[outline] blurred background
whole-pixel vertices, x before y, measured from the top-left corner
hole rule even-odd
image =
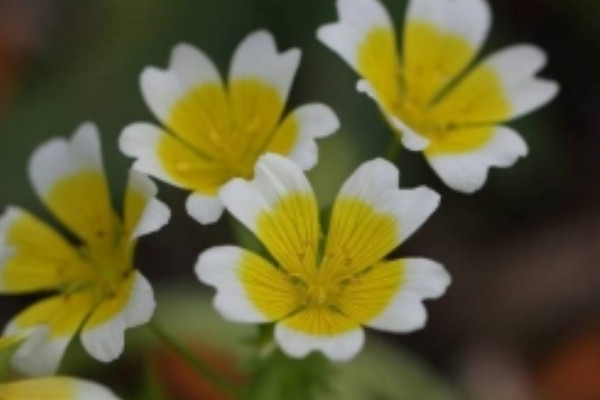
[[[354,361],[336,367],[337,391],[328,398],[408,400],[468,399],[485,400],[600,400],[600,26],[600,1],[492,0],[494,24],[483,54],[520,42],[537,43],[549,53],[549,64],[543,75],[561,82],[560,96],[541,110],[511,123],[529,143],[530,155],[508,170],[493,170],[485,188],[473,196],[453,193],[438,180],[421,155],[403,151],[398,159],[404,186],[428,185],[442,193],[442,208],[394,255],[422,255],[441,261],[452,274],[454,282],[446,296],[428,305],[430,320],[425,330],[406,336],[369,333],[370,347]],[[117,139],[124,125],[138,120],[155,121],[141,98],[137,77],[146,65],[166,66],[171,46],[187,41],[208,53],[224,74],[236,44],[254,29],[267,28],[275,34],[280,48],[301,47],[304,54],[288,107],[316,101],[328,103],[339,115],[343,129],[320,143],[320,164],[309,175],[326,210],[343,180],[362,161],[384,154],[393,136],[371,100],[355,91],[356,75],[341,59],[314,39],[318,26],[335,19],[334,1],[229,0],[213,1],[156,0],[50,0],[40,1],[0,0],[0,205],[18,204],[52,220],[35,196],[26,175],[27,160],[35,147],[52,136],[69,136],[83,119],[97,122],[102,133],[104,155],[115,201],[119,205],[129,161],[117,151]],[[249,328],[223,323],[208,306],[210,291],[195,283],[192,267],[199,252],[211,245],[235,242],[236,227],[228,217],[215,226],[201,227],[184,214],[185,193],[159,182],[161,196],[173,209],[173,221],[163,230],[141,241],[136,264],[153,283],[159,299],[158,319],[241,383],[245,372],[238,362]],[[151,398],[138,388],[153,383],[174,399],[222,399],[218,393],[191,378],[188,371],[154,343],[143,327],[128,335],[128,355],[107,369],[72,350],[64,370],[103,381],[128,398]],[[0,297],[0,320],[2,324],[33,299]],[[402,25],[405,0],[383,0],[399,29]]]

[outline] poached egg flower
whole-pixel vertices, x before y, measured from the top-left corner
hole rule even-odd
[[[313,351],[319,351],[335,361],[348,360],[358,353],[364,342],[363,326],[394,332],[409,332],[423,327],[426,321],[426,311],[422,303],[424,299],[437,298],[443,294],[450,282],[449,274],[436,262],[422,258],[382,259],[414,232],[438,206],[439,195],[428,188],[399,189],[399,172],[395,166],[381,158],[367,162],[357,169],[344,184],[335,201],[326,239],[322,240],[317,201],[310,185],[301,169],[291,161],[278,155],[270,154],[261,157],[256,166],[253,181],[236,178],[221,189],[220,196],[229,212],[256,235],[273,257],[274,263],[250,251],[234,246],[213,247],[201,254],[196,266],[196,273],[201,281],[216,288],[215,307],[228,320],[247,323],[275,323],[275,339],[284,352],[293,357],[302,357]]]
[[[101,385],[88,381],[66,377],[50,377],[42,378],[26,379],[15,381],[0,383],[0,399],[7,400],[38,400],[42,399],[47,400],[119,400],[111,391]],[[25,338],[26,335],[0,336],[0,352],[14,346]]]
[[[97,360],[108,362],[118,357],[123,351],[125,329],[146,323],[152,316],[155,305],[152,288],[149,283],[133,266],[134,252],[138,238],[157,230],[167,223],[170,216],[170,210],[155,198],[158,189],[150,179],[134,170],[130,172],[126,189],[122,215],[118,215],[113,209],[102,162],[99,135],[95,125],[87,123],[79,127],[70,141],[56,138],[40,146],[30,159],[29,174],[35,191],[45,205],[76,240],[74,244],[40,219],[20,208],[9,206],[0,219],[0,294],[23,294],[41,291],[52,292],[51,296],[32,305],[13,319],[4,330],[7,335],[27,334],[43,326],[48,328],[42,332],[28,335],[13,357],[13,368],[31,375],[54,374],[71,339],[80,330],[83,347]]]
[[[302,106],[282,117],[292,82],[300,61],[300,49],[292,49],[279,54],[273,36],[265,31],[257,31],[247,36],[238,46],[234,53],[227,81],[225,85],[213,62],[201,51],[188,44],[180,44],[174,47],[166,70],[148,66],[141,74],[141,89],[145,101],[157,119],[164,123],[165,129],[146,123],[133,123],[125,128],[120,139],[120,147],[123,153],[136,159],[133,168],[191,192],[186,203],[187,213],[202,224],[212,223],[219,219],[223,211],[223,205],[218,196],[219,189],[232,178],[239,177],[250,178],[256,161],[263,154],[269,152],[282,154],[293,160],[304,169],[310,169],[316,164],[318,155],[315,140],[334,133],[339,127],[338,118],[328,106],[315,103]]]
[[[513,45],[490,56],[475,66],[471,66],[488,33],[492,21],[488,4],[483,0],[409,0],[405,21],[401,55],[399,54],[394,27],[388,13],[377,0],[337,0],[338,21],[320,28],[317,33],[318,39],[341,56],[362,77],[357,86],[358,90],[365,92],[376,101],[389,124],[399,135],[404,146],[411,151],[422,151],[430,165],[445,184],[457,191],[471,193],[481,188],[485,182],[490,167],[509,167],[528,153],[527,145],[513,129],[499,124],[531,112],[551,100],[558,93],[558,86],[555,82],[535,77],[548,61],[545,53],[536,46],[528,44]]]
[[[34,378],[5,383],[0,383],[0,399],[5,400],[111,400],[119,400],[112,392],[102,385],[84,380],[65,377],[48,377],[44,378]]]

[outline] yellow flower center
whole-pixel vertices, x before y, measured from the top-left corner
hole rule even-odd
[[[109,298],[114,298],[122,284],[130,275],[133,271],[132,263],[126,252],[126,248],[118,243],[104,242],[106,243],[96,243],[92,245],[83,246],[80,251],[83,261],[89,266],[91,273],[85,280],[80,283],[76,284],[77,288],[84,288],[93,292],[98,300]]]
[[[162,137],[157,149],[158,157],[170,177],[184,187],[208,194],[213,194],[225,183],[235,177],[252,178],[255,162],[263,153],[270,152],[288,154],[297,138],[298,126],[294,118],[290,118],[279,124],[285,101],[273,87],[257,79],[248,78],[232,81],[226,91],[219,83],[203,84],[188,91],[172,108],[170,118],[165,122],[171,133]]]
[[[335,308],[338,303],[338,298],[342,295],[343,289],[343,284],[340,282],[329,281],[322,278],[324,274],[319,274],[318,270],[316,275],[312,277],[308,277],[304,280],[296,278],[296,282],[302,282],[299,286],[300,292],[301,303],[303,307],[326,307]]]
[[[249,252],[243,256],[239,270],[240,279],[252,303],[271,320],[282,320],[290,326],[303,332],[322,335],[344,332],[370,320],[384,309],[401,283],[400,267],[380,266],[382,258],[398,243],[399,235],[396,216],[379,211],[370,204],[359,198],[343,196],[337,199],[332,212],[331,221],[322,251],[319,245],[322,241],[318,219],[318,206],[312,193],[295,192],[281,198],[270,210],[263,213],[257,218],[257,235],[270,252],[279,267],[275,267]]]
[[[444,140],[450,132],[457,129],[458,125],[455,121],[443,119],[447,116],[437,116],[429,110],[427,106],[422,103],[421,99],[413,97],[407,95],[405,99],[398,99],[391,107],[397,117],[417,132],[425,136],[434,142]]]
[[[394,31],[387,28],[374,28],[365,38],[358,51],[358,69],[374,89],[386,113],[393,115],[431,142],[426,153],[457,153],[466,152],[480,147],[489,141],[494,131],[493,124],[510,117],[511,105],[504,92],[501,80],[496,71],[484,64],[462,76],[463,71],[468,67],[476,51],[471,43],[458,34],[445,32],[428,21],[407,21],[404,34],[402,65],[398,61]]]

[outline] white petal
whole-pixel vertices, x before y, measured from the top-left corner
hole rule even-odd
[[[126,224],[131,224],[133,228],[131,235],[131,240],[159,230],[161,228],[168,223],[170,216],[170,210],[163,202],[159,201],[156,197],[158,190],[154,182],[146,176],[132,169],[129,173],[129,178],[125,192],[131,192],[146,199],[144,208],[136,221],[131,221],[132,216],[125,215]]]
[[[450,276],[441,264],[427,259],[419,258],[403,259],[403,283],[389,305],[377,316],[367,323],[367,326],[378,329],[395,332],[410,332],[421,328],[425,325],[427,314],[422,300],[437,298],[444,294],[451,281]]]
[[[15,206],[10,205],[6,207],[4,212],[0,217],[0,293],[7,289],[2,284],[2,277],[8,260],[13,257],[17,250],[7,242],[7,237],[8,233],[15,221],[19,218],[22,213],[22,210]]]
[[[131,167],[138,171],[155,177],[178,187],[182,186],[171,178],[163,166],[157,155],[157,149],[162,135],[165,135],[164,131],[154,125],[147,123],[140,122],[133,123],[125,127],[122,132],[119,139],[119,148],[123,154],[137,159]]]
[[[299,49],[292,49],[282,53],[278,53],[274,37],[267,31],[261,30],[249,34],[238,46],[235,52],[232,60],[229,78],[230,83],[237,79],[256,78],[272,86],[279,94],[283,101],[287,99],[289,91],[300,61],[301,53]]]
[[[399,184],[400,174],[395,165],[381,158],[362,163],[346,181],[342,187],[339,196],[359,198],[370,204],[376,203],[381,196],[385,193],[397,190]]]
[[[80,125],[76,130],[71,140],[72,154],[79,169],[88,170],[95,170],[104,171],[101,153],[101,148],[98,128],[94,123],[87,122]]]
[[[398,189],[399,181],[399,171],[393,164],[383,159],[379,158],[364,163],[346,180],[337,198],[352,198],[359,199],[370,205],[380,213],[394,215],[397,220],[398,235],[405,241],[416,230],[420,227],[439,205],[440,197],[436,192],[424,186],[413,189]]]
[[[421,151],[428,147],[430,140],[415,131],[392,113],[386,109],[382,100],[377,96],[376,92],[366,80],[359,80],[357,83],[357,90],[362,93],[364,93],[376,101],[387,120],[394,129],[399,132],[402,143],[404,147],[411,151]]]
[[[125,325],[124,321],[120,315],[118,315],[105,324],[96,328],[86,331],[82,331],[81,338],[83,346],[89,354],[97,360],[106,363],[113,361],[119,357],[122,353],[124,348],[124,337]]]
[[[122,311],[113,317],[112,319],[101,325],[93,328],[84,327],[81,333],[81,340],[84,347],[88,353],[98,360],[104,362],[109,362],[114,360],[122,354],[124,347],[124,334],[126,329],[142,325],[148,322],[151,318],[154,312],[155,306],[155,302],[152,288],[148,281],[137,270],[135,280],[128,300]]]
[[[93,382],[78,379],[73,381],[75,388],[75,395],[72,400],[120,400],[114,393],[104,386]]]
[[[376,92],[371,85],[368,80],[364,79],[360,79],[356,84],[356,90],[361,93],[363,93],[372,98],[373,100],[378,101],[376,94]]]
[[[557,95],[560,86],[555,82],[538,78],[534,76],[546,65],[547,57],[543,50],[534,45],[520,44],[504,49],[490,56],[481,66],[494,69],[501,81],[502,86],[511,106],[511,113],[510,118],[516,118],[541,107]]]
[[[169,65],[169,69],[178,80],[183,89],[187,89],[199,86],[203,84],[221,82],[220,74],[214,64],[208,56],[199,49],[189,44],[181,43],[174,47],[172,51]]]
[[[70,143],[64,139],[52,139],[38,147],[34,152],[30,160],[28,168],[29,176],[33,186],[38,195],[42,198],[56,181],[66,176],[86,170],[90,170],[103,172],[99,135],[96,126],[90,123],[83,123],[77,129]]]
[[[168,223],[171,215],[170,210],[163,202],[155,198],[151,198],[146,205],[142,215],[132,234],[131,239],[136,238],[155,232],[159,230]]]
[[[480,148],[466,153],[454,153],[430,155],[425,154],[430,164],[437,174],[450,188],[463,193],[472,193],[480,189],[485,184],[490,166],[503,168],[511,166],[516,162],[518,158],[526,156],[528,151],[527,145],[517,133],[509,128],[501,126],[496,129],[490,141]]]
[[[205,251],[200,255],[195,267],[195,271],[197,276],[200,281],[217,289],[217,293],[213,302],[215,307],[223,317],[229,320],[237,322],[255,323],[266,322],[270,320],[254,306],[246,294],[239,277],[238,271],[242,264],[241,261],[243,256],[246,251],[240,248],[233,246],[220,246],[211,248]]]
[[[406,22],[411,22],[418,21],[430,23],[443,32],[448,34],[457,35],[469,42],[476,53],[486,39],[491,23],[491,11],[488,4],[485,0],[411,0],[407,11]]]
[[[425,326],[427,318],[427,312],[424,305],[419,297],[413,293],[401,291],[394,297],[388,306],[381,314],[371,321],[365,324],[371,328],[398,333],[409,333],[421,329]]]
[[[413,292],[422,299],[435,299],[442,296],[451,282],[451,278],[449,274],[442,265],[432,260],[421,258],[409,258],[404,260],[404,282],[401,290]]]
[[[224,205],[217,195],[207,195],[197,192],[196,192],[189,195],[186,202],[186,209],[188,214],[197,221],[202,224],[211,224],[219,220],[222,215],[224,210]]]
[[[50,339],[49,336],[49,330],[45,327],[41,326],[25,331],[18,329],[13,323],[9,323],[4,332],[5,335],[10,335],[24,333],[28,336],[14,354],[11,364],[14,369],[24,374],[31,376],[42,376],[54,374],[57,370],[70,341],[72,336]]]
[[[150,321],[154,312],[156,305],[154,298],[153,290],[151,285],[147,279],[143,275],[136,271],[136,280],[128,303],[123,312],[123,315],[126,322],[126,326],[130,328],[143,325]]]
[[[401,138],[402,143],[405,148],[411,151],[421,151],[427,148],[430,143],[429,139],[421,135],[411,128],[400,119],[391,114],[386,114],[386,116],[391,123],[394,128],[400,132]]]
[[[328,358],[334,361],[346,361],[354,357],[361,349],[365,340],[364,330],[359,327],[356,329],[343,334],[332,336],[322,336],[312,335],[296,331],[286,326],[282,323],[277,323],[275,330],[275,339],[283,351],[292,358],[303,358],[313,351],[320,351]]]
[[[329,136],[339,129],[340,124],[338,119],[334,112],[327,106],[322,104],[310,104],[299,107],[288,116],[295,119],[299,128],[297,139],[288,157],[297,163],[303,170],[308,170],[316,165],[318,158],[318,149],[314,139]]]
[[[184,90],[173,75],[167,71],[154,67],[145,67],[140,76],[140,85],[144,101],[158,120],[164,123],[169,119],[170,113],[173,107],[185,94]]]
[[[23,211],[18,207],[11,205],[6,207],[4,212],[0,218],[0,238],[4,239],[6,235],[11,228],[14,223],[20,216]]]
[[[362,43],[370,32],[374,29],[383,28],[394,30],[391,20],[387,12],[379,2],[375,0],[338,0],[336,3],[339,19],[336,23],[326,25],[320,28],[317,33],[318,39],[337,53],[350,65],[357,71],[358,65],[357,53]]]
[[[193,88],[209,83],[221,83],[220,75],[211,60],[200,50],[188,44],[179,44],[173,48],[168,68],[164,70],[153,67],[148,67],[144,69],[140,77],[140,83],[144,100],[157,118],[163,122],[167,122],[171,114],[172,107]]]
[[[255,165],[255,175],[253,181],[246,181],[240,178],[233,179],[221,188],[218,194],[228,211],[251,231],[256,232],[256,219],[260,213],[270,210],[279,199],[289,194],[296,193],[312,195],[313,191],[306,177],[298,165],[288,159],[275,154],[268,154],[261,157]]]

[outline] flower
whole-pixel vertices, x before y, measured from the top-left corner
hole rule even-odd
[[[487,35],[491,20],[489,6],[482,0],[413,0],[409,2],[404,28],[402,57],[398,53],[394,28],[387,12],[377,0],[337,0],[339,21],[319,28],[317,35],[321,41],[341,56],[362,78],[356,87],[375,99],[388,122],[400,137],[404,146],[411,151],[423,151],[428,162],[445,184],[455,190],[470,193],[480,189],[485,182],[490,167],[509,167],[528,152],[527,145],[515,131],[499,124],[531,112],[551,100],[559,92],[557,83],[534,76],[546,65],[546,55],[539,47],[526,44],[514,45],[492,55],[474,67],[470,67]]]
[[[146,68],[141,75],[141,88],[145,101],[156,117],[163,122],[166,128],[160,128],[148,123],[134,123],[125,128],[120,139],[120,147],[123,153],[136,159],[133,168],[192,192],[185,203],[188,214],[204,225],[220,219],[224,205],[217,195],[220,188],[231,179],[237,177],[250,178],[256,161],[263,153],[272,152],[288,156],[306,170],[312,168],[317,163],[317,147],[314,139],[328,136],[338,129],[339,123],[334,113],[326,105],[314,103],[302,106],[281,119],[290,88],[300,60],[300,50],[294,49],[279,54],[272,35],[265,31],[257,31],[247,36],[239,45],[234,53],[226,87],[212,62],[204,53],[188,44],[179,44],[173,48],[168,69],[162,70],[152,67]]]
[[[130,172],[127,184],[122,218],[113,210],[102,163],[98,131],[94,125],[87,123],[79,127],[70,141],[56,138],[42,145],[34,152],[29,164],[29,174],[35,190],[45,205],[78,241],[77,245],[73,244],[47,224],[25,210],[10,205],[0,219],[0,294],[17,294],[47,291],[56,293],[34,304],[15,317],[4,330],[7,335],[14,335],[30,332],[41,326],[48,326],[45,334],[31,334],[14,354],[13,366],[22,372],[34,375],[51,374],[56,370],[71,339],[80,330],[82,343],[87,352],[100,361],[107,362],[117,358],[123,350],[125,329],[146,323],[152,316],[155,305],[152,289],[149,283],[133,266],[134,250],[139,237],[155,231],[167,223],[170,215],[169,209],[155,198],[157,189],[150,179],[134,171]]]
[[[62,400],[118,400],[118,398],[106,388],[98,384],[83,380],[65,377],[52,377],[50,378],[40,378],[20,380],[6,383],[0,383],[0,390],[1,398],[5,400],[23,400],[27,399]],[[5,336],[0,337],[0,353],[14,346],[26,338],[27,335],[21,335]]]
[[[28,379],[5,383],[0,383],[0,391],[3,400],[18,400],[33,399],[56,400],[119,400],[116,396],[105,387],[95,383],[79,379],[64,377],[48,377],[44,378],[38,378]]]
[[[236,178],[221,189],[220,196],[229,212],[257,236],[273,257],[273,263],[250,251],[233,246],[214,247],[201,254],[196,266],[196,273],[201,281],[216,288],[215,307],[226,318],[233,321],[249,323],[275,322],[275,338],[284,352],[293,357],[302,357],[314,350],[320,351],[333,360],[348,360],[359,351],[364,341],[363,326],[394,332],[408,332],[424,327],[427,315],[421,300],[442,296],[451,279],[441,264],[422,258],[410,258],[387,260],[382,259],[416,230],[438,206],[439,196],[427,187],[398,190],[399,173],[395,166],[380,158],[361,165],[344,184],[334,204],[326,240],[322,244],[317,202],[311,187],[302,171],[292,162],[278,155],[270,154],[262,157],[257,164],[253,181]]]

